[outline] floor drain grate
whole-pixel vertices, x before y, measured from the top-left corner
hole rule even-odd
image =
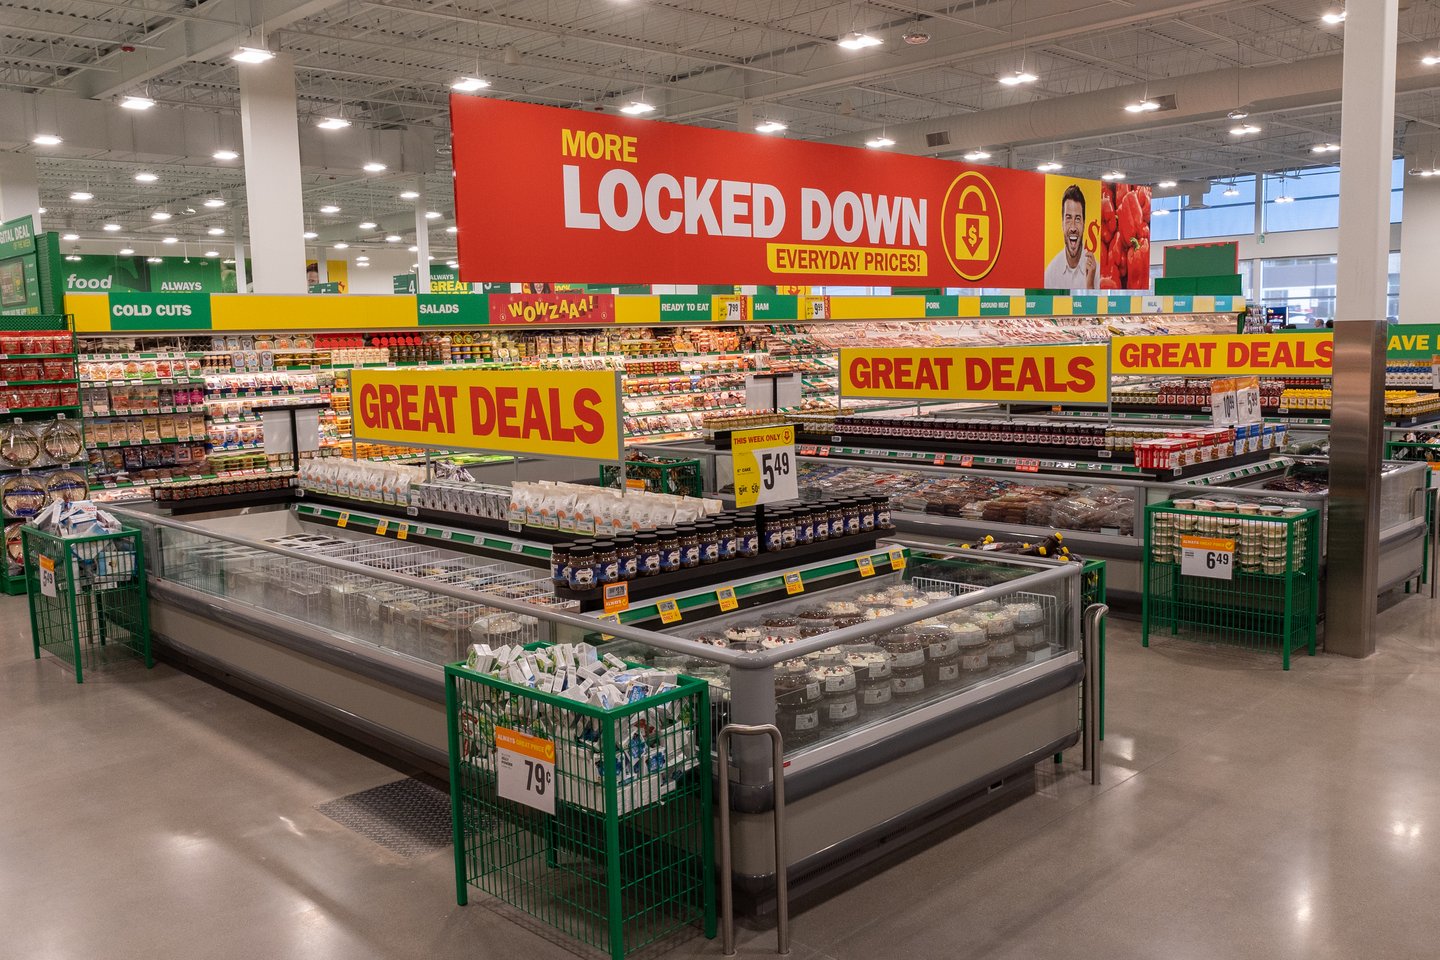
[[[409,858],[424,856],[450,846],[452,839],[451,805],[448,794],[412,778],[406,778],[315,805],[315,809],[336,822],[402,856]]]

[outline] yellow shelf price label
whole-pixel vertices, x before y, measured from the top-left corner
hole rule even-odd
[[[672,598],[658,601],[656,605],[662,623],[669,624],[681,621],[681,614],[676,600]]]
[[[798,498],[797,472],[798,468],[794,439],[794,425],[785,425],[732,431],[732,467],[736,506],[741,509],[761,504]]]
[[[892,570],[898,571],[906,568],[906,551],[902,548],[890,548],[888,554]]]
[[[738,600],[733,587],[724,587],[717,589],[716,594],[720,609],[723,612],[733,611],[738,608]]]
[[[862,578],[873,576],[875,572],[872,560],[869,556],[862,556],[856,560],[857,567]]]
[[[376,528],[376,534],[383,537],[387,534],[389,527],[388,520],[382,519],[378,521]]]
[[[336,523],[337,528],[344,528],[348,525],[350,513],[346,512],[341,512],[338,516]]]
[[[398,540],[406,540],[410,529],[409,524],[401,522],[403,523],[398,524],[396,534]]]
[[[793,571],[785,574],[784,579],[787,594],[796,594],[804,591],[804,585],[800,571]]]

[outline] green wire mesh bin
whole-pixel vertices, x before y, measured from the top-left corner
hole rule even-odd
[[[1144,571],[1143,644],[1148,647],[1151,637],[1164,634],[1254,650],[1280,653],[1284,669],[1289,670],[1292,651],[1299,649],[1315,654],[1319,588],[1319,516],[1317,510],[1294,507],[1271,507],[1269,513],[1238,513],[1177,509],[1171,501],[1146,508]]]
[[[681,676],[676,689],[610,710],[498,679],[454,663],[445,667],[457,897],[465,905],[470,885],[598,952],[618,960],[699,924],[712,939],[716,933],[709,693],[706,682]]]
[[[22,530],[24,565],[28,593],[34,655],[38,659],[44,649],[74,666],[77,684],[83,682],[85,672],[122,657],[139,656],[149,668],[153,665],[142,535],[136,530],[68,538],[56,536],[29,525]]]

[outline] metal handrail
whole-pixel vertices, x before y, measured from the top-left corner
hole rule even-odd
[[[932,604],[903,611],[768,650],[745,652],[717,647],[616,622],[605,621],[406,575],[194,526],[143,512],[112,506],[112,511],[140,523],[147,523],[319,565],[457,599],[568,626],[587,632],[603,632],[607,635],[744,669],[761,669],[820,650],[847,643],[861,642],[873,635],[993,599],[1001,599],[1014,593],[1017,581],[988,587]],[[1074,572],[1073,565],[1063,564],[1025,576],[1026,589],[1065,578]],[[961,550],[947,551],[942,545],[922,545],[929,552],[963,556]]]
[[[779,728],[772,724],[756,725],[730,724],[722,728],[717,738],[719,769],[720,892],[723,956],[732,957],[736,955],[732,871],[732,847],[730,830],[729,775],[729,742],[734,735],[766,735],[772,743],[773,821],[777,914],[777,954],[787,956],[790,952],[788,901],[788,868],[785,850],[785,823],[783,738]]]
[[[1085,671],[1083,690],[1083,735],[1082,768],[1090,771],[1092,785],[1099,785],[1101,768],[1098,733],[1099,727],[1099,638],[1103,622],[1109,610],[1108,604],[1094,603],[1085,610],[1086,628],[1083,632],[1083,655]]]

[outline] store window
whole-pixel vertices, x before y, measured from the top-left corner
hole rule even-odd
[[[1339,167],[1311,168],[1286,174],[1265,176],[1264,228],[1268,232],[1337,228],[1338,224],[1339,204]]]
[[[1255,179],[1252,175],[1221,181],[1212,181],[1209,191],[1203,197],[1203,207],[1184,207],[1179,214],[1179,234],[1182,239],[1193,239],[1250,234],[1254,232]],[[1152,240],[1154,227],[1152,221]]]
[[[1336,257],[1327,256],[1317,257],[1268,259],[1261,262],[1261,302],[1268,307],[1288,307],[1288,324],[1292,326],[1322,326],[1335,316]]]
[[[1405,162],[1403,158],[1396,158],[1392,163],[1390,214],[1390,223],[1401,223],[1403,202],[1403,190],[1405,175]]]
[[[1180,197],[1161,197],[1152,199],[1151,218],[1151,232],[1150,237],[1152,245],[1160,242],[1179,240],[1181,218],[1179,214]]]

